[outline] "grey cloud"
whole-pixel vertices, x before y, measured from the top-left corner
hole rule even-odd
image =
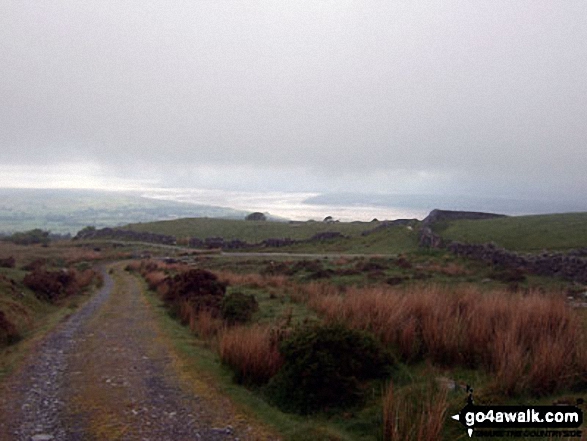
[[[545,1],[442,2],[324,1],[273,2],[155,1],[6,1],[0,5],[0,143],[3,165],[91,162],[118,176],[154,177],[180,185],[264,187],[266,179],[246,180],[257,172],[271,176],[271,187],[326,190],[375,189],[386,183],[393,188],[426,188],[432,191],[504,193],[508,191],[565,193],[576,189],[587,190],[584,116],[587,105],[587,26],[587,4],[582,1],[551,2]]]

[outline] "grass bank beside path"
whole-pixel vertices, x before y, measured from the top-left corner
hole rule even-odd
[[[280,439],[294,441],[326,440],[339,441],[352,441],[357,439],[330,423],[325,417],[316,417],[312,418],[283,413],[263,400],[259,395],[233,382],[233,373],[227,368],[221,365],[218,355],[207,344],[192,333],[188,327],[182,325],[170,316],[154,292],[147,290],[145,284],[141,281],[146,298],[156,312],[158,323],[163,332],[162,338],[168,342],[169,346],[176,356],[174,360],[184,379],[188,381],[196,394],[212,401],[221,397],[230,397],[239,418],[247,423],[259,440]]]
[[[86,303],[99,288],[94,289],[66,298],[58,305],[53,305],[36,298],[33,293],[27,290],[23,292],[19,303],[6,296],[0,296],[0,308],[13,313],[11,315],[21,332],[21,339],[16,343],[0,348],[0,384],[9,375],[19,367],[28,354],[32,353],[36,347],[44,338],[48,334]],[[10,274],[13,278],[23,277],[24,271],[4,269],[0,274]]]

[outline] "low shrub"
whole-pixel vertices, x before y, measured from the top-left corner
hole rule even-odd
[[[5,258],[0,258],[0,267],[7,268],[15,268],[16,264],[16,261],[14,257],[12,256]]]
[[[315,273],[324,269],[321,261],[317,260],[301,260],[293,264],[290,269],[288,275],[294,275],[300,272],[305,271],[312,273]]]
[[[389,375],[393,364],[393,358],[370,333],[335,325],[313,325],[297,329],[281,343],[279,349],[284,361],[283,366],[268,385],[267,392],[271,400],[283,410],[303,414],[307,414],[330,408],[346,407],[360,402],[363,394],[363,386],[367,380],[381,378]]]
[[[387,267],[380,259],[372,258],[367,261],[359,261],[355,266],[356,269],[361,272],[382,271],[386,269]]]
[[[34,229],[29,231],[21,232],[17,232],[5,238],[4,240],[20,245],[27,245],[40,244],[47,247],[50,241],[49,232],[39,229]]]
[[[220,315],[221,302],[226,290],[226,285],[219,281],[218,277],[209,271],[200,269],[191,269],[180,273],[172,277],[168,277],[160,286],[166,285],[166,289],[158,290],[163,293],[163,299],[169,307],[172,315],[179,316],[181,306],[189,303],[191,313],[196,314],[203,310],[207,310],[215,317]],[[184,324],[189,322],[190,317],[181,319]]]
[[[139,261],[133,261],[126,265],[124,269],[128,272],[137,272],[139,271],[141,266],[141,262]]]
[[[94,270],[88,269],[81,271],[72,268],[72,269],[57,271],[48,271],[41,269],[36,269],[25,276],[22,283],[34,292],[36,297],[42,300],[54,303],[61,299],[78,293],[85,288],[89,286],[95,281],[99,287],[103,281],[101,275],[98,275]]]
[[[247,295],[240,292],[234,292],[226,295],[221,302],[221,314],[222,318],[232,325],[239,323],[245,323],[249,321],[254,313],[260,308],[254,295]]]
[[[395,262],[395,263],[399,268],[407,270],[407,269],[411,269],[413,267],[412,263],[402,256],[399,256]]]
[[[38,270],[42,268],[47,264],[47,260],[42,258],[40,259],[36,259],[23,266],[22,269],[28,271],[34,271]]]
[[[325,279],[329,279],[336,275],[335,271],[331,269],[320,269],[320,270],[309,273],[308,275],[304,277],[304,280],[314,280]]]
[[[24,285],[31,289],[39,299],[54,303],[60,299],[69,295],[74,294],[79,289],[75,279],[69,271],[65,270],[52,272],[40,269],[38,269],[26,275],[23,280]]]
[[[504,269],[497,269],[490,272],[489,277],[495,280],[505,283],[518,283],[526,281],[526,275],[523,269],[517,268],[506,268]]]
[[[288,275],[290,272],[290,267],[287,263],[283,262],[270,262],[265,268],[260,271],[260,274],[265,275]]]

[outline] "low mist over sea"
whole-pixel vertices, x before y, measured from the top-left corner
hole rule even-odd
[[[220,206],[245,211],[257,211],[268,213],[273,216],[290,220],[323,220],[327,215],[341,221],[363,221],[405,218],[423,219],[434,208],[458,210],[494,212],[511,215],[540,214],[562,212],[587,211],[587,204],[580,201],[543,199],[513,199],[472,196],[420,195],[331,193],[327,194],[282,192],[253,192],[199,189],[159,188],[144,190],[140,195],[149,198],[196,204]]]
[[[142,192],[142,196],[150,198],[197,204],[212,205],[247,211],[260,211],[285,220],[323,220],[327,215],[341,221],[369,221],[375,218],[379,219],[416,218],[421,219],[426,216],[427,210],[419,208],[384,206],[358,202],[356,203],[340,204],[325,202],[311,202],[315,198],[320,198],[321,194],[311,193],[267,192],[266,193],[237,191],[197,189],[151,189]]]

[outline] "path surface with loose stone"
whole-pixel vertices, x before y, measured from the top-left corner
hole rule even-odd
[[[178,370],[175,356],[159,326],[153,306],[146,300],[136,279],[122,271],[119,265],[113,276],[104,271],[104,287],[87,303],[40,342],[22,368],[5,381],[0,391],[0,440],[42,441],[47,440],[139,440],[143,441],[188,440],[246,440],[275,438],[256,427],[254,431],[227,398],[218,396],[212,398],[199,396]]]

